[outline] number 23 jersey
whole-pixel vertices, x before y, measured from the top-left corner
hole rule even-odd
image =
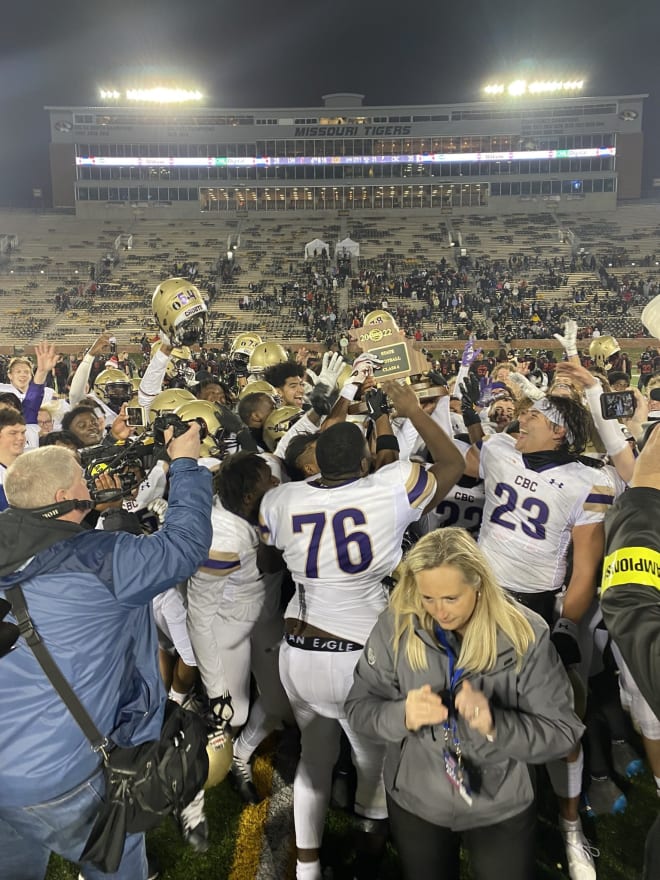
[[[271,490],[263,497],[260,514],[260,527],[263,540],[283,550],[284,560],[298,588],[286,611],[286,617],[299,618],[323,630],[363,644],[388,600],[381,581],[400,562],[402,536],[410,523],[416,521],[436,492],[435,476],[416,463],[401,461],[382,468],[374,474],[330,487],[320,485],[319,481],[287,483]]]
[[[522,453],[515,449],[515,440],[508,435],[496,434],[482,444],[480,455],[480,476],[484,479],[486,500],[479,542],[501,586],[519,592],[535,592],[560,589],[564,585],[567,552],[573,527],[601,522],[614,499],[614,486],[607,472],[576,462],[550,466],[539,471],[527,468]]]

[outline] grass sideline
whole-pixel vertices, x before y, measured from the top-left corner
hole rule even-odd
[[[184,845],[172,821],[168,820],[148,836],[148,847],[162,866],[159,880],[255,880],[259,852],[252,840],[245,847],[255,853],[235,852],[244,805],[226,781],[207,794],[207,813],[211,830],[211,847],[206,854],[196,855]],[[629,802],[625,814],[615,817],[608,816],[594,821],[583,819],[584,828],[592,844],[600,850],[597,866],[599,880],[636,880],[641,876],[645,837],[658,809],[658,799],[649,770],[625,787]],[[566,880],[563,846],[555,821],[555,807],[546,785],[542,785],[539,800],[537,880]],[[323,849],[324,861],[332,866],[334,880],[351,880],[351,818],[340,811],[332,810],[327,821]],[[46,880],[77,880],[78,869],[58,857],[52,856]],[[397,880],[400,876],[396,855],[391,846],[381,872],[382,880]],[[249,807],[248,823],[262,820],[267,814],[267,801],[257,807]],[[265,772],[254,778],[262,792],[271,775]],[[291,871],[271,880],[293,880],[295,871]],[[267,764],[273,757],[272,752],[263,754],[262,759]],[[462,875],[465,880],[471,876],[465,863]]]

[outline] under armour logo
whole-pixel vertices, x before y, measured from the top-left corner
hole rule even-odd
[[[549,481],[549,485],[554,485],[558,488],[563,488],[564,484],[563,482],[558,481],[553,478],[552,477]]]

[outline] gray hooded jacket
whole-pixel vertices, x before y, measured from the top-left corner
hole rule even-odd
[[[406,659],[404,640],[395,661],[393,649],[393,613],[389,610],[382,613],[370,636],[355,671],[354,682],[346,703],[349,723],[354,730],[387,743],[384,777],[387,792],[403,809],[427,821],[457,831],[494,824],[520,813],[533,802],[533,791],[527,766],[566,756],[579,740],[584,728],[572,708],[571,686],[550,639],[546,623],[537,615],[521,606],[536,635],[517,671],[515,650],[504,635],[498,637],[498,654],[494,669],[481,674],[464,673],[459,682],[468,678],[473,688],[484,691],[490,702],[495,725],[495,737],[492,743],[458,716],[458,735],[472,787],[472,806],[468,805],[447,777],[443,761],[444,733],[442,725],[426,726],[413,733],[405,726],[405,700],[409,691],[430,683],[435,693],[450,689],[447,651],[418,625],[417,632],[427,647],[428,669],[413,671]],[[447,633],[448,640],[458,656],[459,645],[452,633]]]

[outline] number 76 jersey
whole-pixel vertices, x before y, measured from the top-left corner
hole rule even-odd
[[[483,444],[480,453],[480,475],[484,480],[486,500],[479,542],[501,586],[519,592],[535,592],[560,589],[564,585],[567,553],[573,527],[601,522],[614,500],[615,486],[606,470],[594,468],[576,461],[563,464],[550,464],[538,471],[526,467],[523,454],[515,449],[513,438],[505,434],[494,434]]]
[[[410,523],[416,521],[435,494],[436,482],[434,475],[416,463],[401,461],[384,467],[373,474],[330,487],[322,486],[319,481],[286,483],[267,492],[262,501],[260,513],[260,529],[264,540],[280,549],[297,588],[286,612],[286,617],[298,618],[331,633],[363,644],[388,600],[381,582],[396,566],[400,560],[403,534]]]

